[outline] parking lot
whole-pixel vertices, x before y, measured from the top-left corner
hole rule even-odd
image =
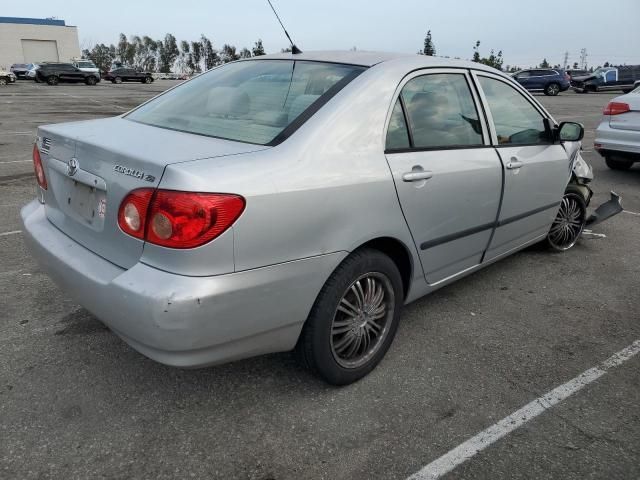
[[[603,105],[619,93],[579,95],[568,91],[556,97],[536,96],[558,120],[575,120],[585,124],[584,157],[595,169],[593,206],[607,200],[610,189],[621,194],[626,211],[598,226],[565,255],[531,247],[406,307],[396,339],[381,365],[362,381],[344,388],[329,387],[298,366],[290,353],[271,355],[206,369],[184,370],[159,365],[134,351],[56,287],[29,256],[20,233],[19,208],[35,196],[31,150],[37,125],[118,115],[178,82],[161,80],[149,85],[136,84],[62,85],[54,87],[21,81],[0,89],[0,407],[0,479],[172,478],[275,479],[404,479],[528,403],[595,366],[640,339],[638,296],[640,289],[640,164],[627,171],[611,171],[591,148]],[[445,478],[625,479],[640,478],[640,355],[634,356],[445,474]]]

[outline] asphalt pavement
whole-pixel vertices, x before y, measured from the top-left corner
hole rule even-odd
[[[626,172],[610,171],[591,147],[602,108],[616,94],[575,94],[567,91],[556,97],[536,96],[558,120],[575,120],[585,123],[584,157],[595,169],[593,206],[607,200],[610,189],[622,195],[626,211],[598,226],[568,253],[556,254],[535,247],[518,253],[406,307],[397,336],[383,363],[364,380],[343,388],[329,387],[299,367],[289,353],[270,355],[205,369],[185,370],[162,366],[135,352],[55,286],[30,257],[20,232],[19,208],[35,196],[31,149],[37,125],[117,115],[177,83],[74,85],[51,87],[23,81],[0,89],[0,415],[0,479],[161,479],[186,478],[255,479],[404,479],[532,401],[595,366],[640,339],[638,292],[640,288],[640,164]],[[449,479],[640,479],[640,355],[636,355],[498,440],[446,474]]]

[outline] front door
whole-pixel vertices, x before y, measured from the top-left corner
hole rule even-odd
[[[502,184],[501,164],[495,149],[491,146],[487,128],[478,112],[476,95],[470,87],[470,76],[464,69],[418,71],[403,81],[390,118],[387,134],[386,157],[392,172],[401,206],[418,250],[427,282],[434,284],[480,263],[492,233],[498,211]]]
[[[514,86],[499,76],[477,72],[476,78],[488,109],[487,115],[492,126],[492,137],[504,169],[504,194],[496,229],[484,259],[490,260],[536,239],[542,239],[547,233],[555,217],[570,176],[570,165],[569,158],[563,146],[552,141],[545,125],[545,114]]]

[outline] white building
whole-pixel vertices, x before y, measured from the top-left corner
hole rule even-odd
[[[64,20],[6,17],[0,17],[0,68],[8,69],[13,63],[58,62],[68,62],[74,57],[80,57],[81,52],[78,37],[77,27],[66,25]]]

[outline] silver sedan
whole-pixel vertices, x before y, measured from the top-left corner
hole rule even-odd
[[[39,127],[33,154],[39,197],[21,209],[24,230],[33,255],[64,290],[138,351],[162,363],[183,367],[204,366],[265,353],[295,349],[303,362],[330,383],[345,384],[363,377],[379,363],[394,339],[402,306],[540,240],[559,252],[574,246],[585,224],[591,171],[578,154],[583,127],[575,123],[556,124],[550,114],[511,78],[482,64],[423,56],[352,52],[316,52],[258,57],[224,65],[164,93],[120,117]]]
[[[640,162],[640,85],[631,92],[615,98],[609,102],[603,111],[603,118],[596,131],[594,147],[605,159],[607,166],[612,169],[625,170],[631,168],[634,162]]]

